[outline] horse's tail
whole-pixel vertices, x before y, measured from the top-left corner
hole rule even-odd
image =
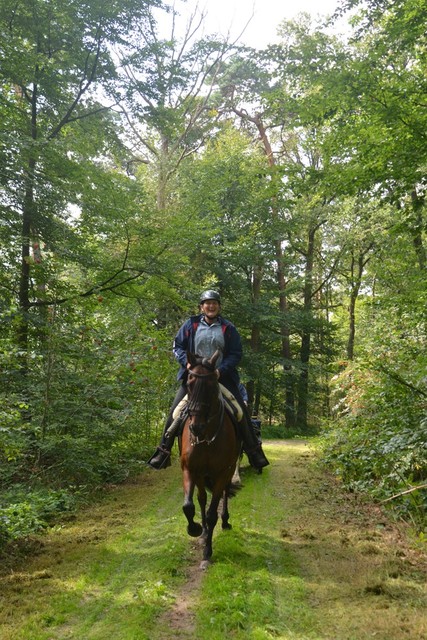
[[[239,481],[231,481],[225,490],[229,498],[236,496],[238,492],[243,486],[241,482]],[[207,475],[205,478],[205,485],[207,489],[211,492],[212,492],[212,484],[211,480]]]
[[[243,486],[241,482],[236,482],[232,481],[226,490],[227,492],[228,497],[235,497],[240,490],[241,490]]]

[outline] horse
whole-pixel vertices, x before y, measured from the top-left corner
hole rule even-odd
[[[184,496],[183,511],[188,522],[187,533],[193,537],[201,537],[204,542],[202,568],[209,564],[212,554],[212,537],[218,518],[218,508],[222,498],[221,517],[223,529],[232,529],[229,522],[228,499],[240,488],[232,480],[241,450],[241,439],[233,419],[226,410],[219,386],[215,365],[219,355],[218,350],[210,359],[201,357],[195,354],[186,353],[190,367],[188,371],[187,388],[188,395],[187,412],[180,440],[180,458],[182,473]],[[196,488],[201,514],[201,524],[195,521],[195,506],[192,498]],[[207,510],[207,488],[211,493],[211,500]]]

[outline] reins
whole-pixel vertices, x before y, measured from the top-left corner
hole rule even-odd
[[[191,415],[190,418],[190,422],[189,426],[190,434],[190,442],[192,446],[194,446],[205,443],[210,446],[217,438],[221,430],[223,425],[224,411],[224,405],[225,404],[221,403],[221,407],[219,412],[218,427],[214,435],[210,438],[206,438],[200,439],[199,436],[195,435],[192,428]]]
[[[215,371],[210,372],[205,374],[197,373],[196,372],[192,370],[188,370],[188,374],[198,378],[204,378],[209,377],[215,375]]]
[[[224,402],[220,401],[219,411],[209,416],[207,420],[207,424],[218,415],[218,428],[212,438],[205,438],[201,439],[193,431],[192,417],[190,414],[190,422],[189,426],[190,434],[190,441],[192,446],[204,443],[208,445],[212,444],[217,439],[222,427],[224,416]],[[188,369],[188,374],[196,378],[201,379],[216,376],[215,369],[207,373],[199,373]],[[193,399],[189,399],[188,406],[190,409],[190,403],[197,406],[198,401],[201,406],[206,405],[206,403],[200,402],[199,398],[200,394],[200,390],[197,390]],[[206,362],[201,362],[202,366],[207,367]]]

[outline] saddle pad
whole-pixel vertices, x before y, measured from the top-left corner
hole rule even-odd
[[[243,417],[243,413],[242,409],[234,395],[226,388],[223,385],[219,384],[220,389],[228,407],[230,407],[232,412],[236,418],[239,423]],[[187,394],[179,403],[174,410],[173,415],[174,420],[178,418],[185,407],[187,403]]]
[[[187,403],[187,399],[188,397],[186,394],[184,397],[179,403],[176,407],[173,412],[173,420],[176,420],[180,415],[182,411],[185,407]]]

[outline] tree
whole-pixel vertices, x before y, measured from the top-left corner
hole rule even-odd
[[[260,373],[260,360],[270,358],[264,352],[267,342],[266,333],[272,332],[272,316],[278,315],[271,311],[266,281],[274,273],[270,254],[271,232],[269,222],[270,190],[265,171],[266,163],[263,154],[251,149],[251,140],[246,134],[236,132],[230,125],[225,125],[223,130],[207,147],[203,155],[189,165],[184,173],[182,202],[192,217],[199,219],[201,225],[210,230],[210,239],[196,244],[192,254],[193,278],[198,276],[197,267],[201,267],[200,276],[204,276],[224,293],[226,313],[232,318],[238,318],[239,328],[246,342],[244,368],[249,388],[251,405],[254,400],[254,389],[262,384]]]
[[[154,18],[150,19],[148,28],[144,23],[137,27],[133,35],[135,42],[139,43],[137,51],[119,51],[122,62],[121,92],[116,94],[129,127],[128,142],[131,154],[129,162],[135,172],[136,166],[147,165],[143,174],[152,178],[158,211],[165,211],[169,205],[176,206],[172,195],[176,193],[175,180],[181,163],[201,149],[216,126],[218,115],[211,105],[211,96],[216,76],[223,61],[234,47],[232,43],[212,37],[196,40],[205,16],[196,9],[191,15],[182,35],[177,32],[177,11],[172,7],[169,37],[162,37]]]
[[[32,289],[31,273],[37,270],[32,266],[41,262],[40,247],[59,255],[59,238],[67,236],[70,252],[76,254],[80,243],[69,221],[72,216],[71,205],[79,207],[82,190],[90,189],[102,164],[97,158],[114,155],[120,145],[113,133],[114,121],[108,108],[100,99],[101,88],[115,78],[115,68],[111,53],[111,45],[118,42],[125,43],[127,34],[139,23],[146,21],[149,4],[135,0],[106,4],[95,0],[84,5],[74,2],[29,0],[25,5],[7,1],[2,4],[0,19],[2,31],[2,65],[0,77],[3,107],[7,115],[1,138],[1,156],[6,159],[7,169],[2,178],[2,209],[13,222],[12,251],[7,259],[20,269],[16,289],[19,317],[17,337],[21,354],[27,354],[29,323],[35,308],[46,303],[36,299]],[[21,371],[26,372],[27,366],[24,358]],[[20,244],[20,259],[14,254]]]

